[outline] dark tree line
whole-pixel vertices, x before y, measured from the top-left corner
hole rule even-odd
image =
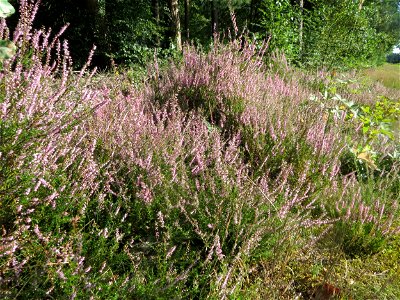
[[[71,50],[76,61],[83,61],[93,44],[97,45],[96,65],[107,66],[114,60],[117,64],[142,63],[152,56],[155,48],[166,53],[172,49],[181,50],[183,43],[188,41],[205,46],[209,45],[214,34],[227,34],[228,30],[233,34],[235,30],[232,21],[233,14],[239,31],[246,30],[250,39],[257,41],[270,37],[270,51],[284,51],[289,60],[302,65],[327,66],[350,66],[374,62],[385,57],[388,52],[400,39],[399,0],[215,0],[46,0],[42,0],[40,10],[36,20],[37,26],[49,26],[56,29],[70,22],[66,37],[70,42]],[[9,1],[17,7],[18,1]]]

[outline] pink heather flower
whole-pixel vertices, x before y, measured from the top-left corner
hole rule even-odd
[[[172,247],[168,250],[168,251],[166,255],[166,259],[169,259],[175,251],[177,247],[178,246],[174,246]]]
[[[118,242],[123,238],[124,234],[119,232],[119,228],[117,228],[116,231],[116,241]]]
[[[164,228],[165,226],[164,220],[164,216],[160,210],[157,214],[159,225],[161,228]]]
[[[216,254],[219,260],[221,260],[226,256],[223,253],[220,243],[220,239],[218,233],[215,237],[214,241],[215,251]]]
[[[58,274],[59,278],[65,281],[67,280],[66,276],[65,275],[61,270],[62,269],[59,269],[55,272]]]
[[[144,201],[144,203],[148,204],[152,202],[153,198],[150,188],[147,185],[141,178],[138,178],[138,186],[142,189],[137,193],[137,197],[142,200]]]
[[[35,224],[34,227],[34,232],[40,241],[43,242],[48,243],[48,238],[43,236],[43,235],[40,231],[38,224]]]

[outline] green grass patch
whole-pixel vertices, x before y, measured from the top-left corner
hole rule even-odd
[[[389,64],[387,63],[383,65],[378,67],[368,69],[365,71],[365,75],[375,81],[381,82],[384,86],[389,88],[400,89],[400,64]]]

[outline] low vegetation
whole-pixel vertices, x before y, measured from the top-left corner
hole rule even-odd
[[[384,86],[388,88],[392,88],[400,90],[400,64],[385,64],[379,67],[367,69],[365,72],[366,76],[374,81],[377,81],[384,85]]]
[[[0,219],[2,233],[0,248],[0,295],[2,299],[350,299],[400,299],[400,215],[399,92],[339,74],[300,71],[289,66],[281,56],[263,58],[264,49],[236,40],[226,43],[216,42],[208,53],[187,45],[181,56],[164,67],[156,60],[142,80],[123,70],[97,75],[85,67],[79,72],[73,71],[67,45],[45,31],[34,31],[24,22],[17,44],[17,55],[3,63],[0,79]]]

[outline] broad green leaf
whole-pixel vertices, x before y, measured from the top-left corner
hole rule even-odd
[[[15,10],[13,6],[6,0],[0,0],[0,16],[1,18],[5,18],[15,13]]]
[[[362,111],[365,113],[369,114],[370,112],[370,107],[368,106],[363,106],[365,107],[361,107]]]
[[[5,60],[3,59],[8,59],[14,56],[16,51],[16,47],[14,43],[10,41],[6,40],[0,40],[0,61]]]

